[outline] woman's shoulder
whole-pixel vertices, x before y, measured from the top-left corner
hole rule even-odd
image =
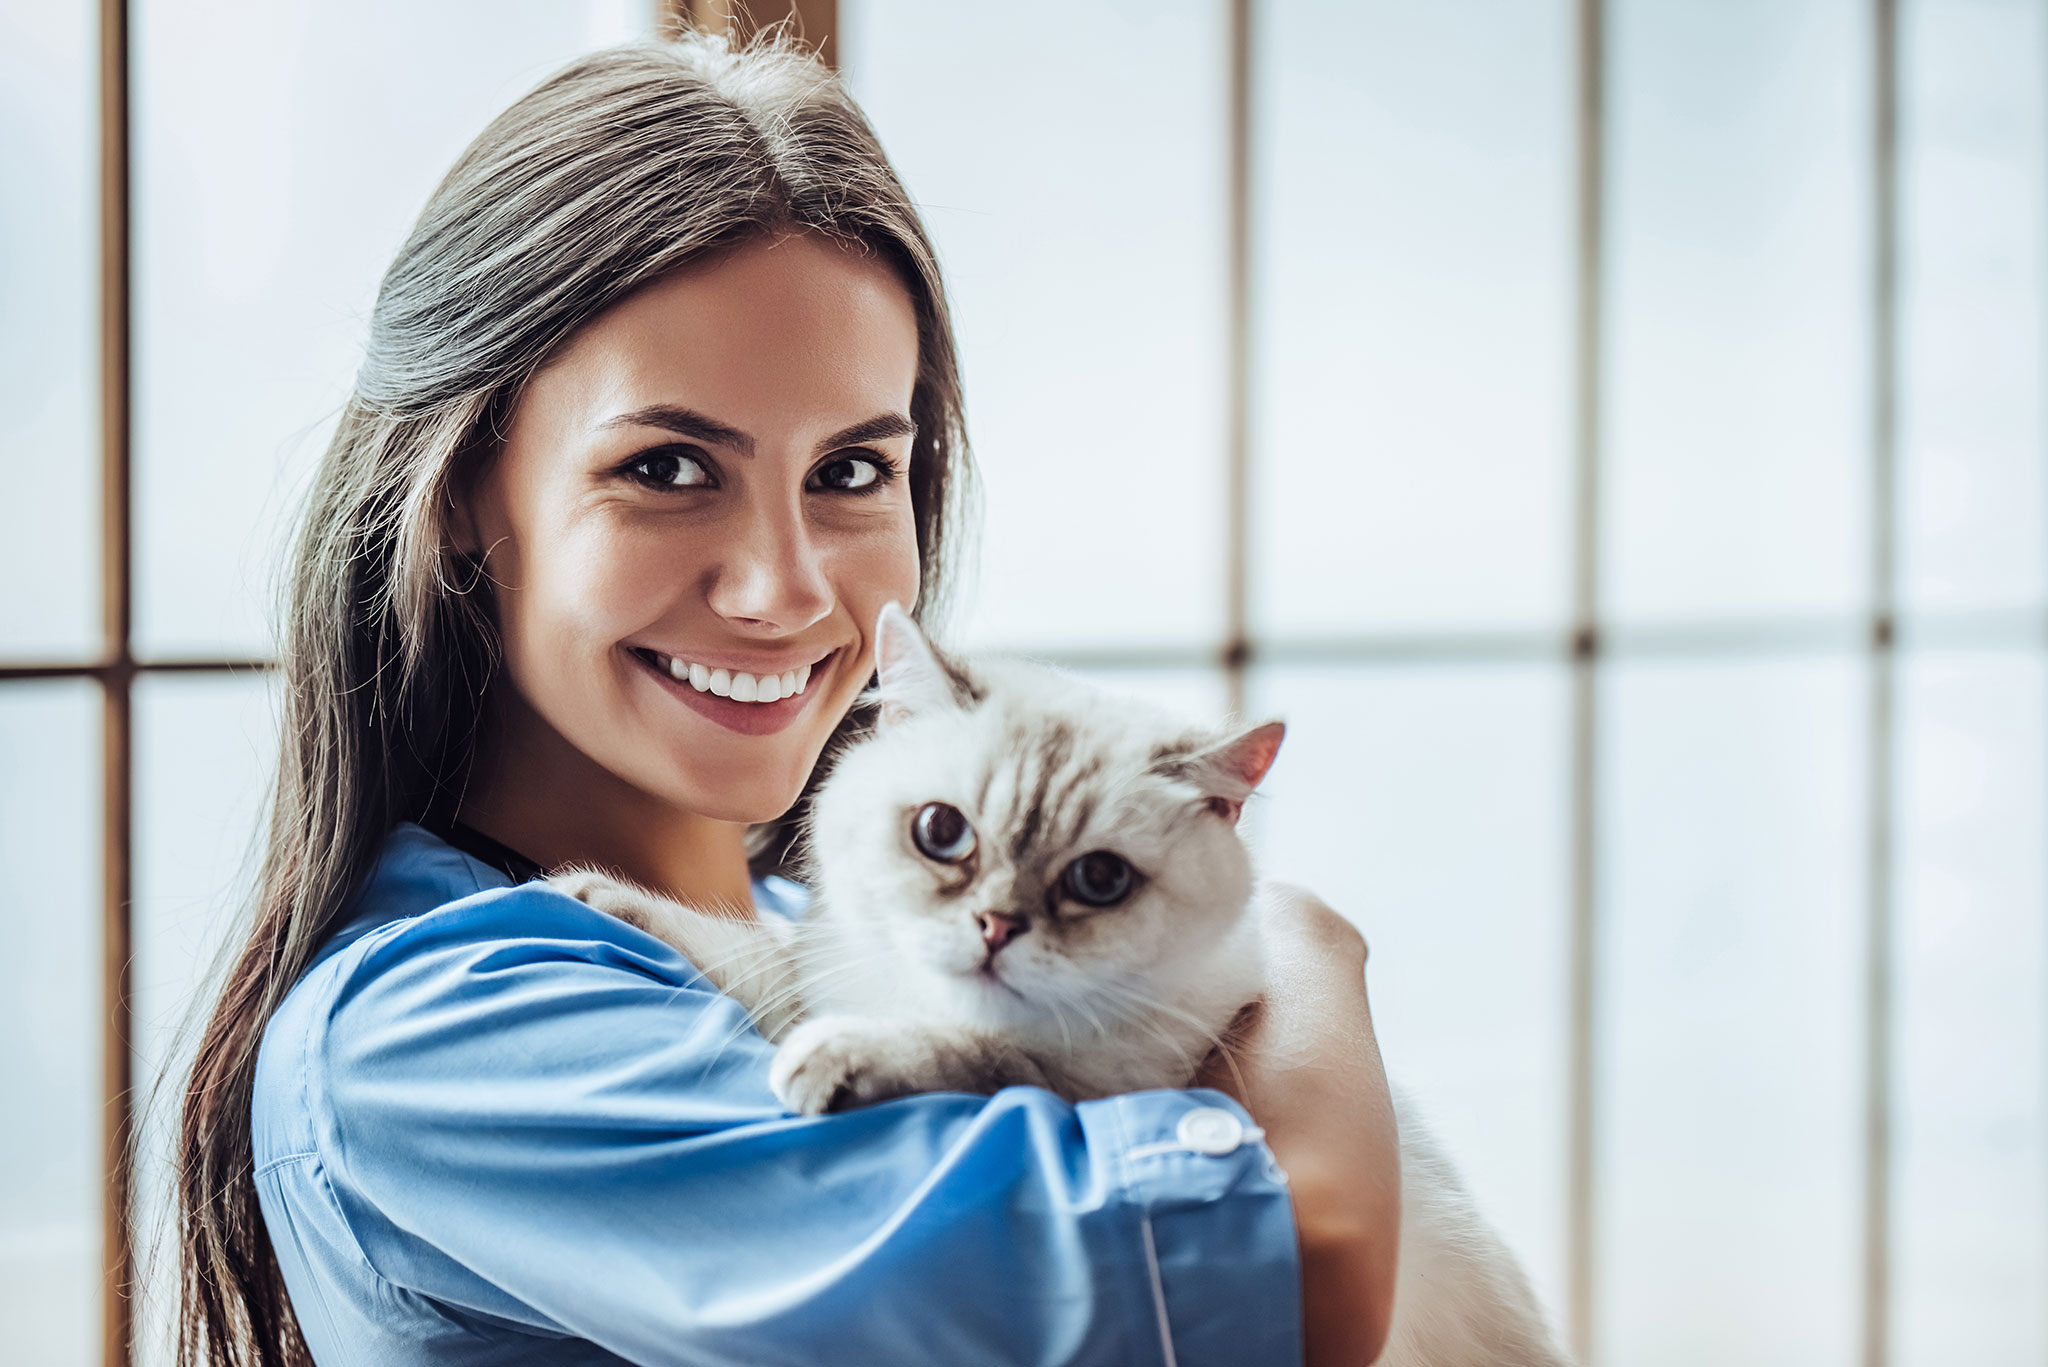
[[[323,980],[330,983],[386,972],[405,963],[511,939],[549,942],[580,957],[610,957],[609,947],[629,949],[636,960],[660,952],[660,943],[620,921],[557,891],[542,880],[521,882],[409,821],[392,828],[374,864],[344,908],[340,926],[330,934],[292,995]]]
[[[662,944],[627,924],[559,892],[538,876],[515,877],[497,864],[415,823],[402,821],[388,833],[373,864],[343,909],[339,922],[310,962],[307,979],[336,958],[351,958],[351,971],[466,941],[564,935],[573,943],[594,946],[615,941],[641,952]],[[799,919],[809,906],[810,890],[791,879],[770,873],[751,882],[757,910],[786,919]]]
[[[418,824],[401,821],[386,836],[377,858],[342,912],[341,923],[313,960],[315,967],[369,936],[404,939],[423,931],[430,936],[450,929],[450,922],[475,930],[504,922],[536,919],[544,923],[563,918],[581,924],[597,912],[556,892],[543,881],[513,876],[503,867]],[[790,919],[801,917],[809,904],[809,891],[801,884],[773,873],[753,880],[753,895],[759,910]],[[598,925],[639,935],[623,924],[605,916]]]
[[[711,990],[694,968],[664,943],[537,880],[515,884],[509,877],[408,822],[393,829],[373,867],[344,911],[343,921],[272,1015],[260,1042],[254,1095],[258,1164],[314,1144],[335,1063],[400,1040],[433,1039],[445,1047],[488,1052],[494,1019],[533,1008],[523,997],[546,997],[556,1009],[577,992],[600,992],[619,977],[669,993]]]

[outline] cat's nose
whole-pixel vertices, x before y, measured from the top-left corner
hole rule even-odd
[[[999,950],[1012,939],[1024,932],[1028,925],[1024,918],[1010,914],[990,911],[979,913],[977,917],[984,942],[991,954]]]

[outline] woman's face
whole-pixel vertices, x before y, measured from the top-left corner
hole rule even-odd
[[[916,319],[908,292],[886,265],[816,235],[755,241],[643,289],[585,327],[525,389],[497,458],[473,490],[470,533],[493,578],[506,658],[496,697],[500,746],[541,748],[518,768],[554,774],[574,790],[615,780],[678,809],[733,822],[772,819],[795,801],[826,740],[872,672],[871,631],[885,602],[913,603],[920,575],[907,473],[912,445],[910,406],[918,359]]]

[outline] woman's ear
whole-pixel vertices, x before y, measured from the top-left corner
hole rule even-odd
[[[491,577],[486,561],[492,543],[486,541],[477,506],[480,482],[473,473],[466,477],[459,473],[450,480],[443,498],[442,519],[442,557],[449,588],[466,596],[485,586]]]
[[[498,490],[492,475],[498,468],[511,401],[503,398],[494,400],[489,410],[452,459],[443,484],[443,522],[447,549],[479,568],[489,552],[484,530],[490,524],[502,525],[502,519],[490,515]]]
[[[450,551],[470,562],[480,562],[482,555],[482,538],[477,526],[474,505],[473,480],[452,480],[444,496],[443,514],[446,543]]]

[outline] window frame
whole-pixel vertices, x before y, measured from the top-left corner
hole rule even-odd
[[[1574,1351],[1592,1361],[1598,1290],[1596,1125],[1599,1117],[1598,947],[1607,913],[1598,890],[1600,732],[1604,666],[1618,656],[1784,654],[1850,645],[1863,653],[1868,694],[1868,787],[1863,839],[1868,868],[1863,983],[1862,1361],[1875,1367],[1889,1361],[1896,903],[1894,858],[1899,660],[1898,468],[1899,358],[1899,9],[1897,0],[1871,0],[1870,248],[1868,609],[1858,620],[1612,631],[1602,617],[1601,515],[1607,20],[1605,0],[1576,0],[1575,223],[1572,348],[1572,609],[1564,630],[1421,636],[1350,634],[1315,640],[1263,638],[1249,619],[1253,481],[1253,46],[1257,39],[1254,0],[1226,0],[1228,27],[1227,275],[1226,594],[1223,639],[1187,649],[1048,650],[1041,653],[1080,668],[1167,668],[1221,674],[1231,706],[1241,710],[1253,668],[1299,662],[1492,664],[1548,659],[1569,666],[1569,1011],[1566,1332]],[[102,1361],[123,1367],[133,1358],[134,1255],[128,1197],[117,1179],[134,1138],[132,981],[134,694],[137,680],[150,674],[267,672],[275,662],[258,657],[136,658],[133,647],[131,186],[129,0],[100,0],[98,81],[102,647],[98,660],[0,662],[0,685],[46,679],[92,679],[102,698]],[[724,32],[739,24],[731,0],[650,0],[650,30],[667,31],[686,21]],[[790,12],[834,62],[837,0],[794,0]],[[2048,623],[2024,623],[2037,648]]]

